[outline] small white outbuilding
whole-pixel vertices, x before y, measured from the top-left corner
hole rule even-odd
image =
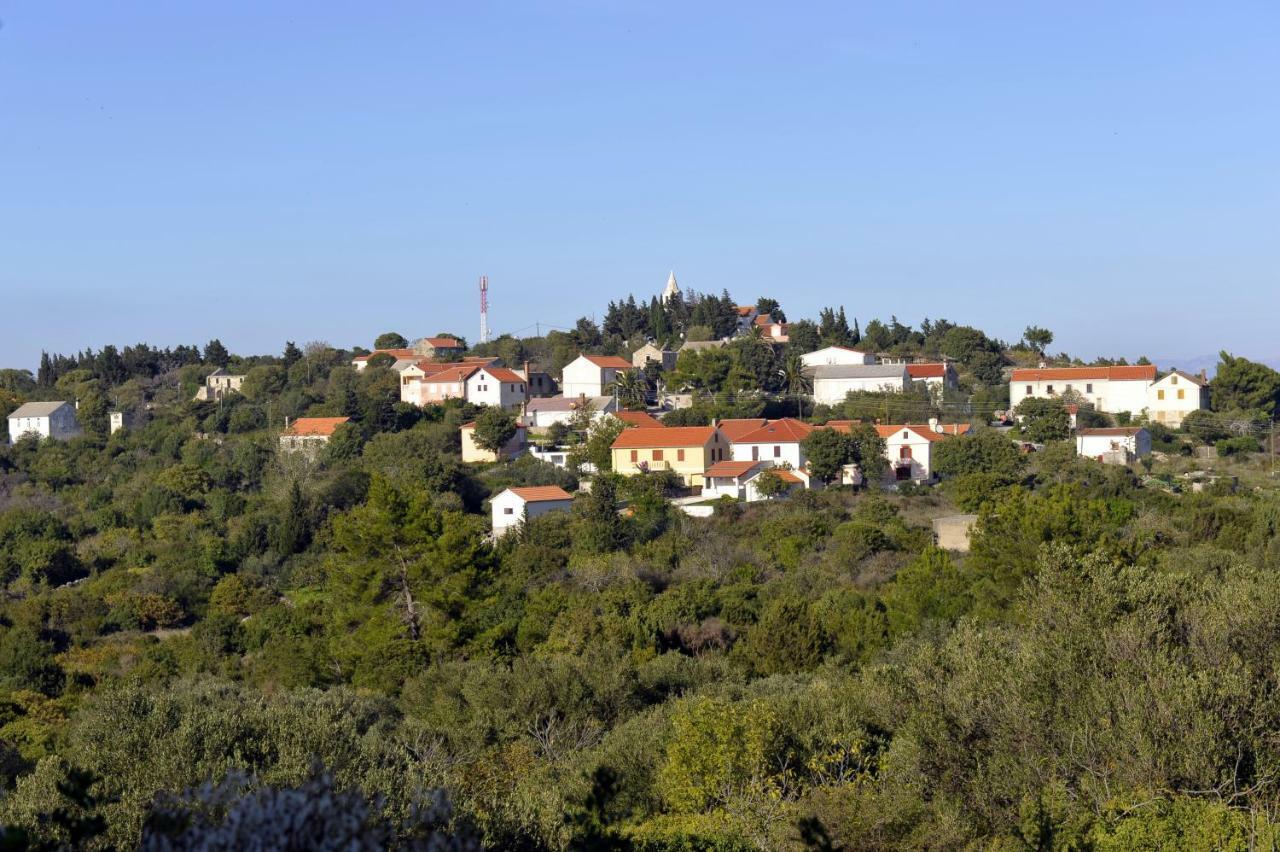
[[[27,402],[8,415],[8,431],[10,444],[15,443],[26,435],[34,435],[42,439],[66,440],[80,436],[82,432],[76,416],[76,410],[74,404],[64,401]]]
[[[492,498],[491,505],[493,534],[495,538],[500,537],[527,520],[555,511],[567,511],[572,507],[573,496],[558,486],[531,486],[506,489]]]

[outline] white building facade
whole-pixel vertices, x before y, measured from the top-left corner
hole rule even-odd
[[[619,373],[632,369],[631,362],[616,356],[603,356],[581,355],[563,368],[561,385],[563,395],[567,397],[587,396],[596,397],[606,395],[610,386],[616,379]]]
[[[27,402],[11,413],[8,417],[9,443],[13,444],[28,435],[33,435],[41,439],[66,440],[80,436],[82,432],[76,416],[75,405],[65,401]]]
[[[848,393],[860,391],[881,392],[902,392],[906,390],[909,380],[906,365],[822,365],[812,368],[813,393],[814,401],[819,404],[836,405],[844,401]]]
[[[1104,428],[1082,429],[1077,432],[1076,441],[1078,455],[1109,463],[1124,464],[1150,454],[1152,448],[1150,433],[1143,427],[1120,427],[1118,428]]]
[[[1010,406],[1015,409],[1019,403],[1028,398],[1058,398],[1067,393],[1077,395],[1099,411],[1111,413],[1126,412],[1138,415],[1148,408],[1149,399],[1148,390],[1156,381],[1156,369],[1154,365],[1118,366],[1022,369],[1013,371],[1010,383]]]
[[[491,499],[491,513],[493,533],[495,537],[501,537],[527,520],[556,511],[566,511],[572,508],[573,496],[556,486],[532,486],[506,489]]]
[[[527,385],[523,377],[509,369],[491,366],[486,366],[478,369],[465,379],[463,394],[466,401],[476,404],[497,406],[509,411],[519,411],[527,400]]]
[[[1148,390],[1148,418],[1171,428],[1178,428],[1189,413],[1210,407],[1208,380],[1204,375],[1196,376],[1175,369],[1152,384]]]
[[[876,363],[875,355],[842,346],[829,346],[800,356],[802,363],[805,367],[872,365]]]

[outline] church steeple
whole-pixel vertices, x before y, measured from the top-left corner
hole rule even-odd
[[[665,288],[660,299],[664,304],[668,302],[675,296],[680,294],[680,289],[677,283],[673,270],[672,270]]]

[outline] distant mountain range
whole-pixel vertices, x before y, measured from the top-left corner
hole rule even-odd
[[[1199,373],[1203,368],[1212,379],[1219,361],[1219,353],[1214,353],[1190,357],[1182,356],[1146,355],[1161,371],[1176,368],[1189,373]],[[1272,357],[1257,357],[1244,353],[1232,353],[1267,365],[1280,371],[1280,356]],[[1130,361],[1135,360],[1137,356],[1131,356]]]

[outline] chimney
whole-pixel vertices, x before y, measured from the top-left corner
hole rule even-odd
[[[1203,382],[1208,382],[1207,375],[1207,368],[1202,368],[1200,372],[1200,377]]]
[[[928,421],[929,428],[936,433],[939,429],[939,421],[937,417],[930,417]]]

